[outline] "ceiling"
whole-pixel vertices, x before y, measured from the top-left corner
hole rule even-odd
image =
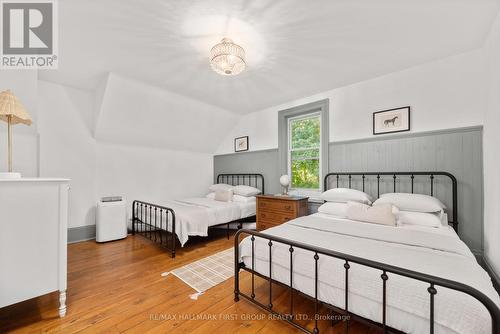
[[[280,1],[272,0],[181,1],[177,0],[59,0],[59,69],[40,71],[41,79],[92,90],[111,71],[239,114],[248,113],[327,90],[353,83],[482,46],[498,9],[498,0],[317,0],[313,1],[293,0]],[[235,77],[220,76],[211,70],[207,59],[210,47],[226,36],[243,46],[247,53],[248,70]]]

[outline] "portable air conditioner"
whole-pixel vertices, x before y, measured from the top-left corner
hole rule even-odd
[[[103,242],[127,238],[126,202],[126,201],[120,197],[109,197],[101,199],[97,206],[96,236],[96,242]]]

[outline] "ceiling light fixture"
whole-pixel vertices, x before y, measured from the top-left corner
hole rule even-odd
[[[218,73],[222,75],[236,75],[240,73],[245,70],[246,66],[245,57],[245,50],[240,46],[234,43],[231,39],[227,38],[223,38],[220,43],[213,46],[210,52],[210,63],[213,70]]]

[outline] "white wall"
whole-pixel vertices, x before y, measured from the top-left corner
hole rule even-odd
[[[136,199],[162,204],[169,199],[204,195],[213,180],[213,152],[220,143],[227,129],[235,124],[237,116],[227,111],[169,91],[112,73],[100,83],[96,95],[96,101],[101,104],[95,107],[95,137],[97,141],[97,190],[97,198],[105,196],[124,196],[129,202]]]
[[[213,158],[211,154],[205,153],[197,153],[135,146],[104,143],[99,142],[97,148],[97,197],[118,195],[125,196],[129,202],[136,199],[160,204],[169,199],[190,197],[204,195],[213,180]]]
[[[485,191],[484,202],[484,237],[485,257],[488,263],[492,266],[499,278],[500,276],[500,166],[499,148],[500,144],[500,16],[497,16],[486,45],[487,57],[487,75],[486,80],[489,86],[488,104],[486,110],[484,124],[483,152],[484,156],[484,187]]]
[[[96,127],[95,136],[98,140],[117,143],[198,152],[213,153],[223,139],[227,129],[235,125],[238,116],[220,108],[147,84],[111,73],[106,81],[103,95]]]
[[[120,195],[129,200],[139,199],[156,203],[161,203],[168,199],[204,195],[213,180],[213,158],[211,153],[204,153],[126,144],[115,144],[104,141],[96,141],[93,134],[96,112],[95,104],[96,98],[94,92],[76,89],[65,86],[39,80],[37,92],[39,121],[38,126],[40,141],[40,177],[65,177],[71,179],[70,214],[69,228],[95,224],[95,209],[97,200],[103,196]],[[185,136],[197,136],[200,141],[210,141],[214,138],[203,138],[204,134],[199,134],[182,124],[174,124],[176,131],[183,131]],[[114,113],[120,110],[108,109],[105,111]]]
[[[96,143],[91,133],[90,126],[92,122],[94,95],[90,92],[39,80],[38,91],[39,128],[40,136],[40,177],[62,177],[71,179],[71,184],[69,218],[69,227],[74,227],[95,224],[96,182]]]
[[[231,130],[217,150],[217,154],[233,152],[233,141],[235,137],[249,135],[250,150],[276,148],[278,144],[277,131],[278,111],[306,103],[326,98],[330,98],[330,141],[340,141],[372,137],[372,112],[407,105],[411,105],[411,132],[418,132],[483,124],[483,111],[485,107],[484,58],[483,50],[479,49],[376,78],[311,96],[250,114],[241,118],[236,127]]]

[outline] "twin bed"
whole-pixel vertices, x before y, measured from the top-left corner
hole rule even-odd
[[[230,225],[234,223],[239,227],[246,222],[255,222],[256,208],[256,201],[240,202],[232,201],[226,202],[207,197],[199,197],[167,201],[161,204],[154,204],[137,200],[132,203],[132,234],[137,233],[157,243],[171,252],[172,257],[174,257],[177,243],[184,247],[190,236],[207,236],[209,228],[225,226],[229,232]],[[260,174],[252,173],[238,174],[219,174],[216,179],[217,184],[242,185],[254,187],[264,193],[264,177]]]
[[[365,190],[365,182],[371,175],[372,189],[379,197],[382,180],[389,175],[391,192],[402,186],[400,182],[408,180],[408,192],[414,193],[414,180],[417,175],[427,177],[429,193],[434,194],[435,177],[450,178],[448,182],[440,181],[440,186],[450,185],[453,205],[450,225],[434,228],[419,226],[385,226],[319,213],[299,218],[260,233],[248,230],[240,230],[235,237],[235,300],[238,301],[240,296],[287,321],[304,332],[318,333],[319,306],[323,305],[337,314],[344,315],[388,332],[399,333],[498,333],[500,317],[500,300],[487,273],[480,267],[471,251],[460,239],[454,228],[458,227],[457,212],[456,179],[450,174],[442,172],[424,173],[411,173],[330,173],[325,179],[325,189],[329,189],[332,183],[338,187],[340,177],[344,176],[349,188],[354,184]],[[315,310],[313,328],[307,328],[294,318],[294,296],[297,292],[314,300]],[[275,309],[273,305],[273,284],[284,286],[290,289],[289,309],[284,312]],[[269,292],[265,300],[257,300],[255,292],[256,275],[269,281]],[[251,273],[251,287],[240,288],[239,276],[241,269]],[[355,183],[353,177],[360,177]]]

